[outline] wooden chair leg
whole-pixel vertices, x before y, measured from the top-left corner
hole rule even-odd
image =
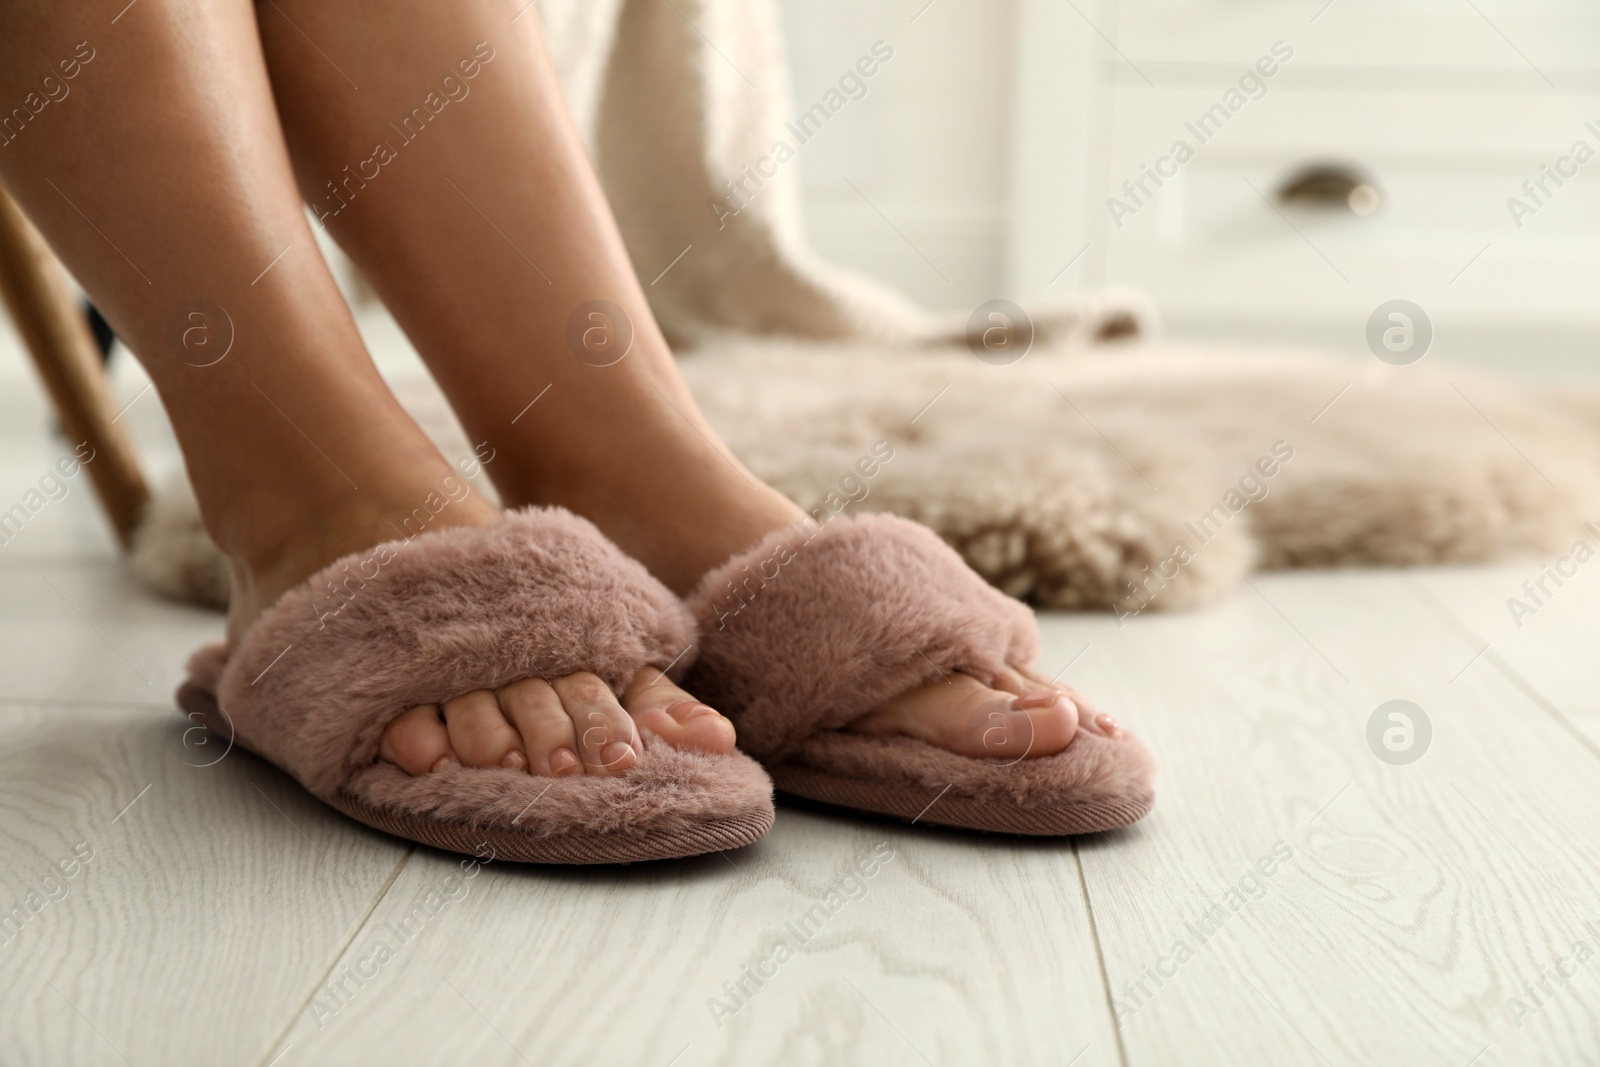
[[[86,465],[100,501],[124,549],[128,547],[150,494],[131,442],[123,428],[114,421],[118,415],[97,346],[84,319],[79,303],[47,244],[4,189],[0,187],[0,290],[51,396],[63,428],[75,446],[86,442],[93,450],[93,460]]]

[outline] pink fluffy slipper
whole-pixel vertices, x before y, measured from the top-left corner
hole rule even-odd
[[[865,736],[841,730],[884,700],[958,670],[988,681],[1002,666],[1031,664],[1039,654],[1037,630],[1030,610],[984,583],[938,536],[919,524],[885,514],[835,519],[819,529],[781,531],[707,575],[688,603],[701,629],[701,652],[686,681],[692,692],[735,721],[740,747],[763,762],[781,792],[831,804],[930,823],[1019,834],[1058,835],[1101,831],[1135,822],[1153,807],[1154,763],[1147,749],[1131,734],[1114,741],[1082,730],[1056,755],[1015,760],[969,758],[909,738]]]
[[[773,825],[772,784],[758,765],[739,753],[717,756],[675,749],[646,733],[637,764],[622,776],[539,777],[513,770],[450,768],[416,778],[377,757],[387,723],[411,706],[436,703],[472,689],[495,689],[519,678],[593,672],[618,692],[639,668],[685,663],[694,623],[676,597],[584,520],[560,509],[524,509],[490,527],[449,529],[389,543],[339,561],[284,596],[257,621],[236,648],[211,645],[195,653],[177,700],[185,712],[199,713],[209,729],[284,768],[320,799],[362,823],[431,846],[506,860],[554,863],[607,863],[689,856],[740,847],[761,838]]]

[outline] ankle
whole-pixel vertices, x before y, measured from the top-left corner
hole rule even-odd
[[[486,525],[498,520],[500,512],[459,477],[447,471],[432,484],[422,483],[383,490],[371,486],[322,499],[276,497],[230,500],[222,519],[206,527],[229,560],[233,591],[230,600],[230,633],[238,635],[283,593],[341,558],[387,541],[404,540],[451,527]]]
[[[688,594],[708,571],[776,530],[805,519],[804,513],[785,497],[721,457],[709,456],[703,444],[696,455],[675,457],[666,449],[658,449],[649,461],[613,462],[595,455],[556,476],[497,485],[508,506],[527,504],[562,506],[591,521],[622,550],[642,563],[653,575],[680,596]]]

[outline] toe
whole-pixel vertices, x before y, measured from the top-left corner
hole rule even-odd
[[[647,730],[673,746],[715,754],[725,754],[734,750],[736,736],[734,726],[730,721],[674,684],[655,668],[645,668],[636,674],[626,690],[622,703],[640,730]]]
[[[573,725],[579,755],[586,773],[613,776],[623,774],[636,763],[639,740],[633,722],[604,681],[592,673],[581,672],[553,680],[552,684]]]
[[[448,733],[437,706],[421,705],[409,709],[393,720],[385,731],[380,744],[380,758],[396,765],[412,776],[425,775],[440,765],[442,761],[455,762]]]
[[[511,769],[527,768],[526,754],[522,751],[521,739],[502,711],[494,692],[487,690],[474,690],[452,698],[443,705],[445,721],[452,747],[463,766],[480,768],[505,766]]]
[[[1123,737],[1123,731],[1114,717],[1097,709],[1077,690],[1066,688],[1065,693],[1080,707],[1080,726],[1087,731],[1114,740]]]
[[[1074,732],[1084,723],[1081,711],[1068,688],[1031,670],[1018,670],[1003,667],[990,683],[993,688],[1022,699],[1020,703],[1032,708],[1062,710],[1056,703],[1058,697],[1064,698],[1065,709],[1070,720],[1070,729]]]
[[[988,687],[965,674],[954,674],[892,698],[849,727],[854,731],[879,735],[897,734],[912,737],[969,757],[1017,759],[1050,755],[1065,749],[1076,729],[1076,714],[1069,700],[1054,691],[1022,696]]]
[[[499,702],[521,737],[531,773],[538,775],[564,777],[583,773],[583,766],[577,754],[577,742],[573,724],[553,686],[540,678],[527,678],[498,689]]]
[[[1014,726],[1002,737],[1011,744],[1006,750],[991,752],[994,756],[1014,757],[1019,755],[1040,756],[1057,753],[1066,748],[1078,730],[1079,722],[1078,710],[1066,694],[1053,690],[1045,690],[1022,696],[1011,696],[1009,706],[1001,710],[990,710],[989,717],[993,721],[1003,717],[1009,721],[1026,719],[1026,726]],[[1015,753],[1015,739],[1028,738],[1027,752]]]
[[[1114,718],[1097,708],[1088,697],[1075,687],[1046,678],[1030,668],[1021,668],[1020,673],[1036,685],[1050,687],[1064,694],[1077,708],[1078,728],[1113,740],[1122,738],[1122,730]]]

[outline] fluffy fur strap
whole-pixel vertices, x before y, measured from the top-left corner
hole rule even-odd
[[[1038,655],[1037,630],[1030,610],[986,584],[935,534],[919,524],[885,514],[834,519],[824,526],[782,530],[708,574],[688,602],[702,633],[699,659],[687,678],[689,689],[735,721],[741,749],[763,759],[782,759],[818,730],[842,727],[890,697],[958,670],[986,679],[1007,663],[1031,663]]]
[[[313,792],[326,794],[375,758],[381,733],[391,719],[413,705],[435,703],[473,689],[494,689],[521,677],[593,672],[618,692],[639,668],[672,664],[677,676],[692,658],[693,624],[681,601],[586,521],[562,509],[526,509],[510,513],[494,527],[448,529],[386,544],[342,559],[285,595],[257,621],[228,657],[218,688],[219,703],[246,745],[294,773]]]

